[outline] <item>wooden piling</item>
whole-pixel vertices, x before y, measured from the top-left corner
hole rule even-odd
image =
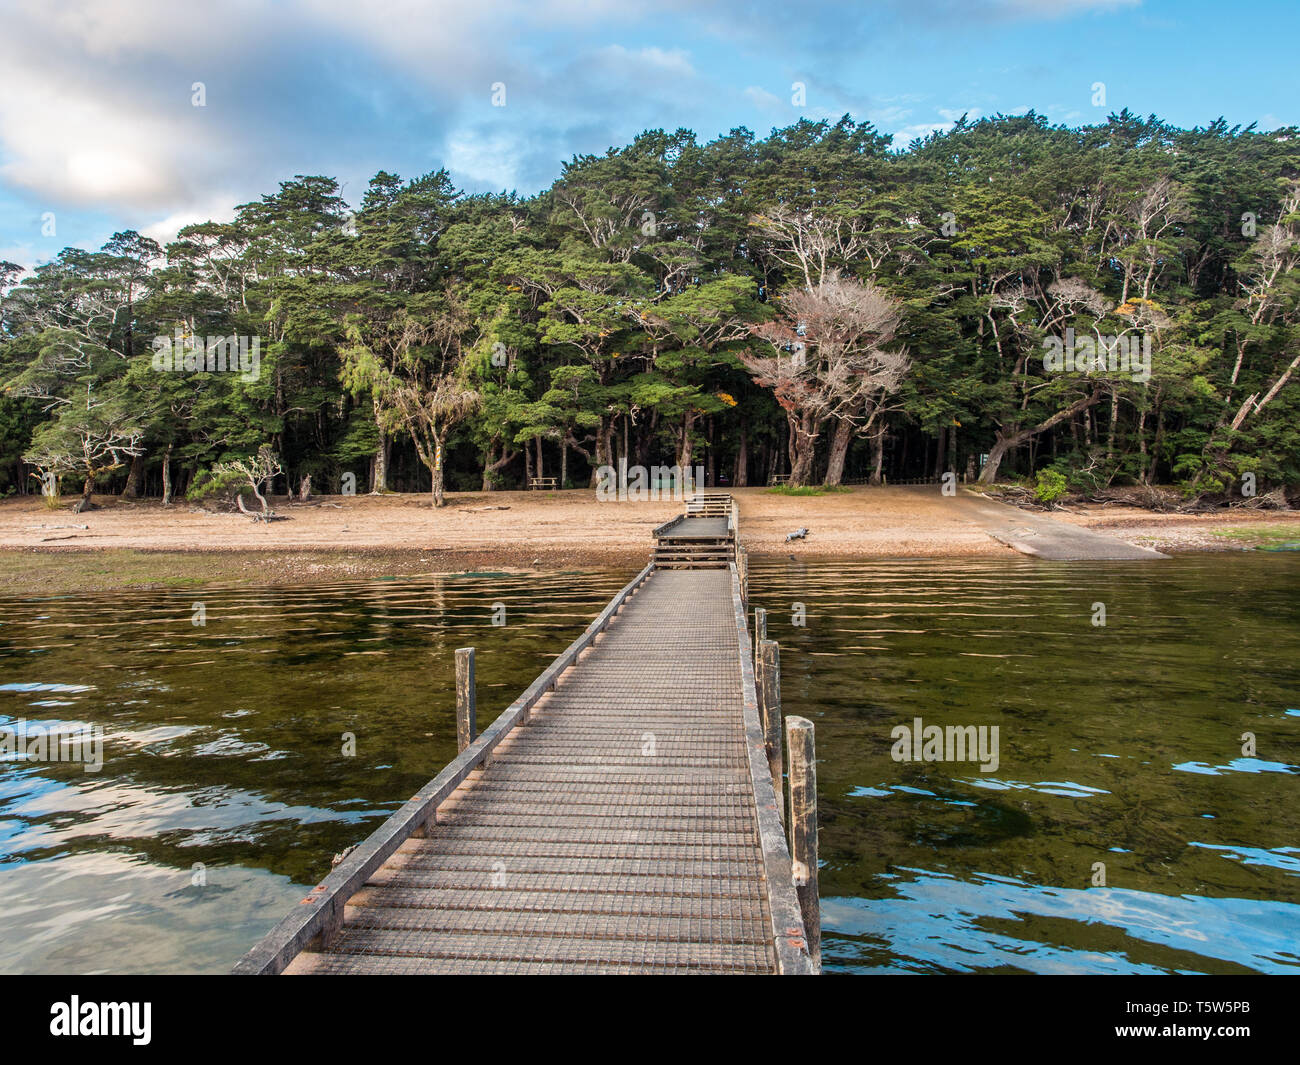
[[[820,939],[820,916],[818,874],[818,829],[814,726],[812,722],[802,717],[792,716],[785,723],[789,761],[790,840],[793,878],[804,921],[809,954],[815,973],[821,970]]]
[[[456,674],[457,721],[458,751],[463,752],[477,738],[476,715],[475,652],[472,646],[455,650]]]
[[[761,643],[767,639],[767,611],[762,608],[754,608],[755,627],[754,644],[753,642],[755,669],[757,674],[759,655]]]
[[[774,787],[778,795],[782,794],[783,769],[779,648],[777,641],[764,639],[760,644],[760,658],[757,680],[760,710],[765,738],[768,761]],[[784,824],[785,812],[782,803],[778,803],[778,812]]]

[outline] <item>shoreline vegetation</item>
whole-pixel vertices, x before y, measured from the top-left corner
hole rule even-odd
[[[434,510],[426,493],[373,496],[315,496],[304,502],[276,496],[269,500],[277,521],[251,523],[245,515],[209,507],[96,497],[97,509],[81,514],[47,507],[37,496],[0,501],[0,578],[8,596],[35,597],[115,590],[182,588],[222,583],[268,586],[437,574],[638,568],[650,557],[652,528],[681,511],[680,501],[598,502],[592,490],[447,494],[446,506]],[[947,503],[938,487],[855,487],[812,499],[756,488],[734,489],[744,524],[744,541],[753,558],[833,559],[1020,557]],[[1038,513],[1167,553],[1277,549],[1300,540],[1300,513],[1232,507],[1206,512],[1157,511],[1134,505],[1075,503]],[[787,544],[785,534],[806,525],[808,538]]]
[[[381,169],[362,191],[327,175],[301,174],[235,209],[233,219],[186,224],[166,246],[135,230],[118,231],[95,252],[70,246],[33,269],[0,261],[0,492],[80,493],[87,512],[95,492],[195,503],[222,497],[250,510],[269,495],[427,490],[437,503],[459,491],[598,484],[603,468],[706,469],[708,484],[788,481],[792,493],[853,482],[1036,479],[1040,496],[1166,486],[1201,505],[1294,498],[1299,481],[1300,159],[1296,130],[1232,126],[1222,119],[1189,130],[1123,109],[1090,126],[1061,126],[1036,113],[958,121],[900,149],[870,122],[802,120],[761,137],[742,127],[707,142],[688,130],[648,130],[601,155],[576,155],[551,185],[533,195],[465,193],[444,169],[406,179]]]

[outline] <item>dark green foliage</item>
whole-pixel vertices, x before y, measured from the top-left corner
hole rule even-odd
[[[0,262],[0,493],[35,490],[34,464],[94,480],[98,489],[162,493],[164,463],[178,497],[218,465],[272,451],[284,467],[273,488],[283,493],[309,474],[317,491],[334,491],[352,473],[358,489],[427,490],[435,468],[452,488],[521,487],[530,473],[587,485],[600,464],[703,464],[712,484],[760,483],[789,470],[788,415],[736,355],[761,346],[747,326],[773,319],[777,300],[809,279],[758,218],[817,217],[856,237],[825,265],[888,291],[905,310],[896,338],[912,362],[900,389],[881,407],[885,433],[853,438],[843,475],[862,480],[876,465],[893,480],[966,472],[1034,477],[1044,493],[1173,480],[1190,492],[1237,493],[1247,473],[1261,492],[1300,481],[1300,140],[1293,129],[1267,133],[1215,123],[1188,131],[1123,111],[1097,126],[1067,129],[1033,113],[960,123],[896,153],[869,123],[803,121],[760,140],[743,128],[703,145],[688,131],[648,130],[627,147],[569,161],[552,187],[534,197],[459,194],[442,170],[408,181],[380,171],[353,212],[330,177],[299,176],[237,211],[234,221],[187,226],[165,251],[135,232],[116,233],[97,253],[68,249],[30,275]],[[1050,373],[1042,345],[1069,328],[1079,336],[1150,336],[1153,362],[1146,381],[1122,372]],[[152,341],[186,335],[259,338],[259,373],[157,371]],[[107,435],[119,443],[84,470],[74,452]],[[826,473],[833,415],[816,443],[816,478]]]

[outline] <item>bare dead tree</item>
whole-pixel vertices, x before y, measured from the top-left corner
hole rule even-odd
[[[1129,301],[1131,288],[1139,285],[1142,300],[1149,299],[1153,286],[1173,258],[1169,244],[1189,215],[1186,198],[1181,187],[1166,176],[1158,179],[1137,196],[1127,192],[1115,194],[1124,200],[1108,221],[1101,244],[1102,259],[1118,262],[1123,273],[1121,304]]]
[[[1251,248],[1248,267],[1241,274],[1242,297],[1236,308],[1245,314],[1246,327],[1236,331],[1236,353],[1223,412],[1209,436],[1203,452],[1207,461],[1191,483],[1194,490],[1214,465],[1223,463],[1228,450],[1227,440],[1267,407],[1292,379],[1300,364],[1300,352],[1274,372],[1268,386],[1245,397],[1229,420],[1235,390],[1249,349],[1258,343],[1267,326],[1294,325],[1300,320],[1300,286],[1297,282],[1297,269],[1300,265],[1300,181],[1293,181],[1283,197],[1277,222],[1264,228]]]
[[[759,384],[770,389],[787,416],[792,485],[807,484],[811,476],[817,440],[828,420],[838,419],[827,475],[827,484],[839,484],[848,445],[855,434],[868,434],[911,367],[906,351],[889,349],[901,320],[901,303],[871,283],[842,278],[832,269],[812,288],[797,290],[779,299],[780,318],[751,328],[751,334],[769,345],[763,354],[747,351],[738,356]]]
[[[1282,322],[1293,323],[1300,317],[1300,302],[1295,297],[1294,273],[1300,264],[1300,182],[1294,182],[1283,199],[1278,223],[1265,227],[1252,249],[1251,269],[1242,279],[1243,298],[1239,306],[1246,313],[1252,329],[1238,331],[1236,359],[1230,380],[1233,387],[1237,384],[1247,348],[1256,338],[1255,331],[1261,326]],[[1300,363],[1299,353],[1275,378],[1262,395],[1256,392],[1242,402],[1231,422],[1231,429],[1237,430],[1252,416],[1262,411],[1291,379]]]
[[[873,231],[864,219],[846,216],[832,216],[778,206],[752,217],[750,222],[758,231],[772,259],[803,278],[804,286],[809,289],[818,287],[850,263],[866,258],[873,272],[895,244],[894,239],[882,231]]]
[[[212,472],[214,484],[235,483],[235,500],[239,510],[256,521],[268,522],[274,515],[263,492],[270,482],[283,471],[279,457],[273,453],[269,445],[263,445],[254,457],[228,461],[214,465]],[[245,506],[243,494],[245,488],[250,488],[260,505],[260,511],[251,511]]]

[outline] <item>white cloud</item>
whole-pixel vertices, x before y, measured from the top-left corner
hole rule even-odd
[[[1125,7],[1137,0],[887,0],[853,9],[825,0],[756,0],[743,8],[716,0],[297,0],[268,5],[257,0],[8,0],[0,52],[6,87],[0,99],[0,183],[50,208],[83,207],[146,220],[146,228],[158,234],[262,192],[295,173],[326,173],[350,180],[349,191],[380,167],[416,160],[451,169],[492,187],[536,188],[554,176],[560,158],[624,142],[643,128],[693,125],[701,100],[742,98],[761,110],[789,110],[788,97],[753,84],[739,91],[673,40],[719,42],[731,52],[760,46],[780,55],[820,45],[838,54],[869,41],[907,40],[919,27],[942,20],[1055,18]],[[826,99],[871,115],[878,101],[852,98],[848,88],[808,78],[810,117],[838,118]],[[896,100],[874,112],[876,122],[892,126],[913,116]],[[507,83],[509,116],[490,107],[490,86]],[[191,84],[205,82],[207,107],[191,107]],[[920,123],[896,135],[943,127]]]
[[[175,212],[153,222],[144,225],[138,230],[142,235],[150,238],[163,245],[173,241],[184,226],[210,221],[217,222],[227,222],[234,219],[237,200],[233,197],[228,196],[206,201],[204,205]]]
[[[175,165],[178,149],[204,152],[203,131],[158,114],[143,113],[117,106],[111,98],[93,96],[39,79],[39,71],[9,68],[15,80],[0,108],[0,136],[12,160],[0,168],[0,178],[32,193],[39,202],[80,205],[102,203],[139,206],[182,199],[187,191],[183,170]]]
[[[919,123],[906,126],[896,131],[893,135],[892,147],[899,149],[906,148],[911,141],[918,138],[924,138],[934,132],[943,131],[951,128],[952,122],[944,122],[942,123]]]
[[[695,71],[686,52],[680,49],[667,50],[652,46],[630,50],[621,45],[613,44],[600,49],[595,54],[603,62],[628,66],[643,73],[653,72],[658,75],[667,75],[686,78],[695,76]]]
[[[1143,0],[995,0],[995,5],[1014,15],[1044,17],[1064,17],[1093,12],[1107,12],[1123,8],[1140,6]]]
[[[753,104],[763,110],[773,110],[782,109],[787,106],[786,101],[772,93],[758,86],[749,86],[744,91],[743,96]]]
[[[49,255],[43,256],[38,254],[34,246],[28,242],[6,246],[0,246],[0,261],[11,262],[22,267],[26,270],[30,270],[48,259]]]
[[[474,130],[451,135],[446,142],[446,166],[462,185],[496,190],[518,188],[522,181],[513,138],[504,133]]]

